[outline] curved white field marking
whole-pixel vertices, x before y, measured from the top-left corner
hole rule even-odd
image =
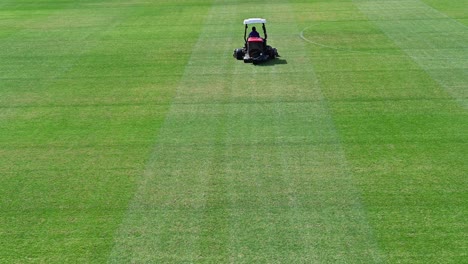
[[[312,27],[312,26],[303,29],[299,34],[300,38],[307,42],[321,47],[335,50],[339,51],[356,53],[361,54],[379,55],[386,56],[407,56],[403,54],[401,55],[397,54],[393,54],[382,52],[372,52],[360,51],[352,49],[343,48],[329,45],[327,45],[314,41],[311,40],[304,36],[304,32],[308,29]]]
[[[401,56],[403,55],[394,54],[371,52],[360,51],[348,48],[344,48],[335,46],[327,45],[311,40],[304,36],[304,32],[308,30],[307,29],[311,28],[313,26],[311,26],[303,29],[300,33],[300,38],[309,43],[322,47],[339,51],[351,52],[356,53],[365,54],[388,55],[397,56]]]
[[[402,50],[402,54],[394,54],[382,52],[369,52],[356,50],[348,48],[344,48],[335,46],[327,45],[311,40],[308,38],[304,36],[304,32],[308,29],[312,27],[312,26],[304,28],[299,34],[299,37],[306,42],[317,46],[338,51],[348,52],[360,54],[377,55],[385,56],[400,57],[408,57],[422,59],[430,59],[434,57],[435,56],[430,55],[424,56],[421,55],[417,56],[408,56],[404,50]],[[444,57],[439,56],[439,59],[443,59],[447,61],[453,60],[455,59],[459,59],[459,57],[457,56],[442,56]]]
[[[327,45],[317,42],[313,41],[309,39],[304,36],[304,32],[308,29],[312,27],[313,26],[311,26],[303,29],[300,33],[300,37],[305,41],[312,44],[323,47],[331,49],[346,51],[355,52],[359,52],[361,51],[357,51],[350,49],[346,49],[338,47]]]

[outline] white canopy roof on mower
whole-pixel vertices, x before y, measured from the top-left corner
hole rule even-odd
[[[245,24],[243,25],[252,24],[262,24],[266,23],[266,19],[258,18],[247,18],[249,19],[245,19],[243,23]]]

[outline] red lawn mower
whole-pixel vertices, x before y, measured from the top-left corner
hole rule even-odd
[[[245,44],[243,48],[239,48],[234,50],[233,56],[238,60],[242,60],[246,63],[258,64],[277,57],[279,57],[277,50],[267,45],[267,34],[265,24],[267,19],[257,18],[250,18],[244,20],[245,29],[244,36]],[[264,32],[264,38],[261,38],[258,33],[251,32],[247,38],[247,30],[250,24],[262,24],[263,34]],[[252,27],[253,30],[256,27]]]

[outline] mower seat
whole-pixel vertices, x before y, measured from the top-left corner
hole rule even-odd
[[[264,40],[263,38],[255,37],[249,37],[247,41],[247,49],[249,56],[253,58],[257,57],[262,53],[264,52],[265,45]]]

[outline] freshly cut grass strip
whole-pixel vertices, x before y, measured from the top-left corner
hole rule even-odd
[[[271,26],[270,44],[279,48],[284,59],[257,67],[234,60],[231,56],[234,43],[242,42],[243,28],[241,22],[247,15],[241,11],[251,4],[225,5],[219,1],[214,3],[178,88],[177,94],[162,126],[155,148],[124,221],[116,237],[116,243],[109,262],[214,262],[218,263],[235,262],[351,262],[379,261],[380,253],[366,218],[366,210],[360,202],[360,194],[348,169],[342,148],[313,70],[302,43],[290,29],[298,26],[290,22],[294,15],[289,5],[265,6],[262,13],[278,23]],[[273,38],[274,32],[283,32],[282,38]]]

